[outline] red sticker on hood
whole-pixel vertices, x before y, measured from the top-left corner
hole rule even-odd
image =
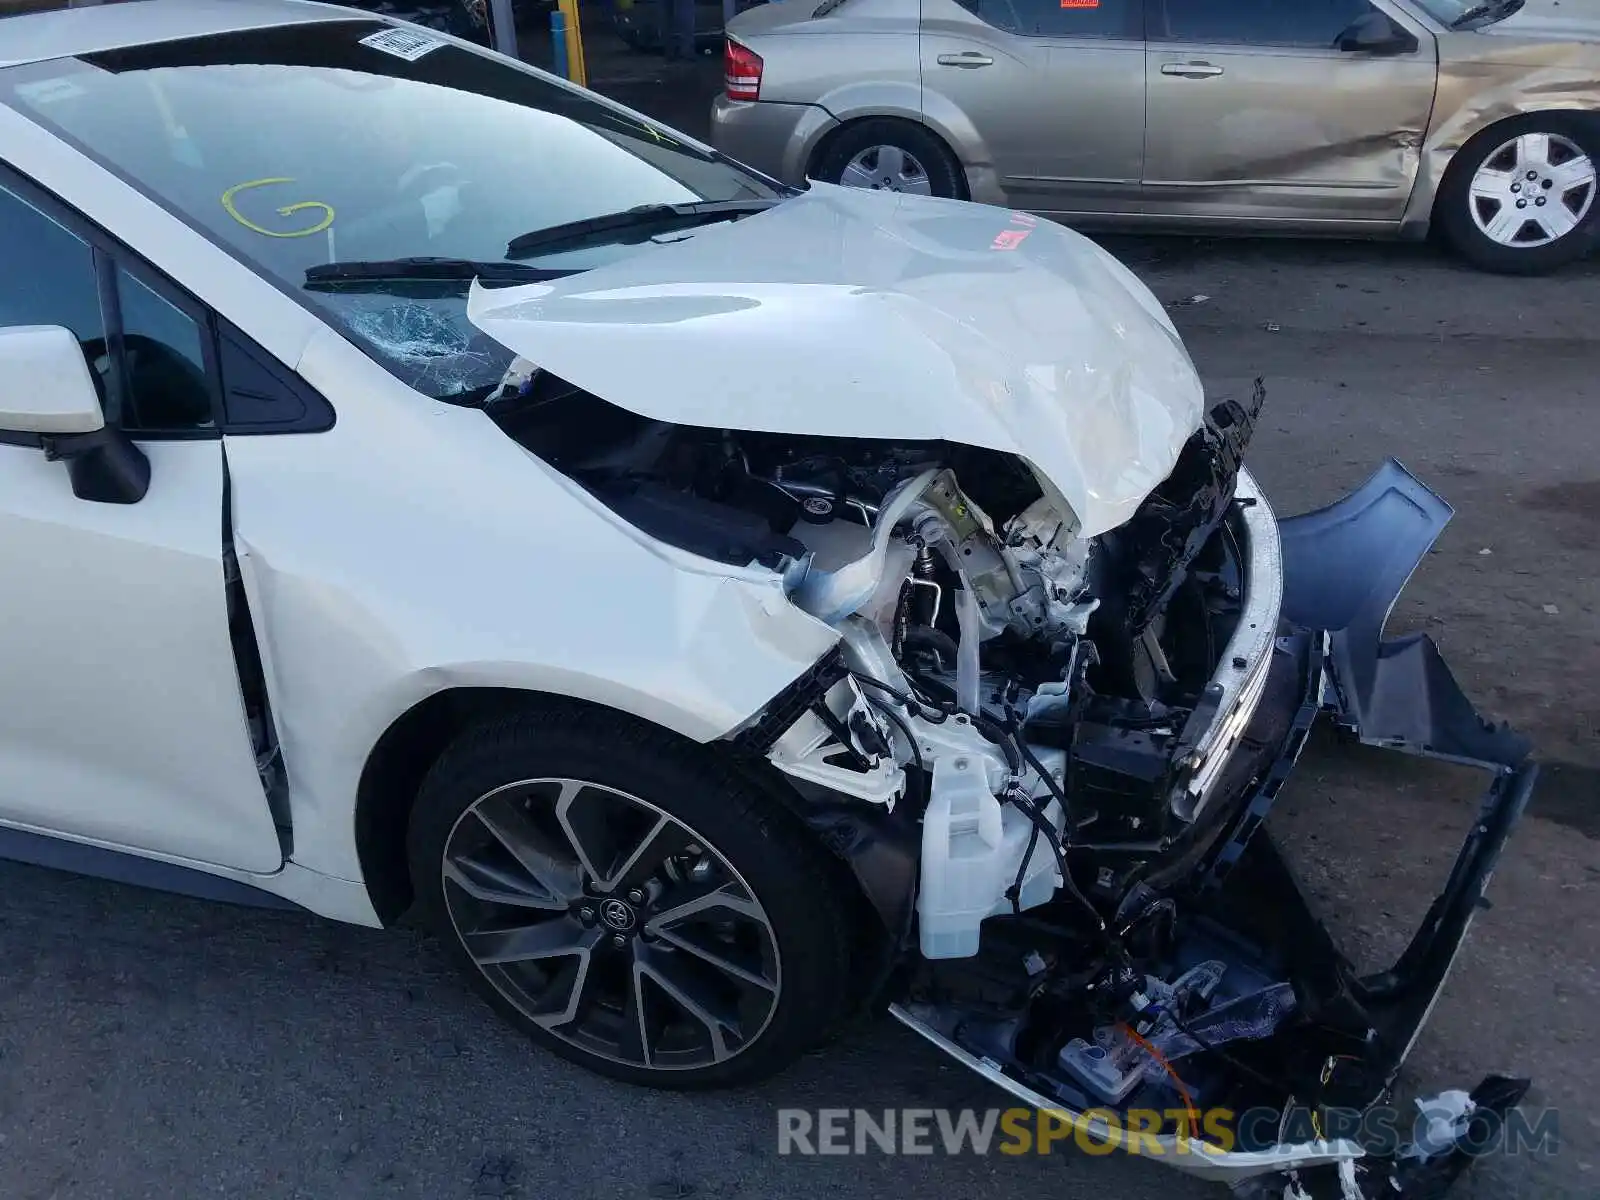
[[[997,234],[990,247],[995,250],[1013,250],[1028,236],[1031,231],[1026,229],[1006,229]]]

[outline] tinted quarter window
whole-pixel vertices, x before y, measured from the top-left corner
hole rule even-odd
[[[209,428],[214,424],[200,328],[190,317],[126,272],[118,271],[117,288],[128,384],[122,426],[131,432],[178,432]]]
[[[1137,40],[1142,38],[1142,3],[1138,0],[961,0],[964,6],[985,22],[997,28],[1024,36]]]
[[[1373,8],[1364,0],[1156,0],[1161,15],[1150,35],[1152,39],[1188,42],[1302,47],[1334,49],[1342,33]]]

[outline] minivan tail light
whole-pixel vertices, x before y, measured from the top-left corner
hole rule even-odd
[[[730,37],[725,40],[725,92],[730,100],[754,101],[759,99],[763,64],[762,57],[749,48],[735,41]]]

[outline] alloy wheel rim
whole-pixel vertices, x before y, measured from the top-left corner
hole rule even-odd
[[[778,947],[769,918],[744,879],[712,843],[681,820],[639,797],[594,782],[544,777],[508,784],[480,797],[460,815],[447,838],[442,868],[445,903],[454,931],[470,959],[499,994],[535,1025],[578,1049],[618,1063],[653,1070],[685,1070],[711,1066],[735,1058],[759,1038],[776,1011],[782,983]]]
[[[1571,233],[1583,220],[1594,203],[1597,179],[1596,166],[1577,144],[1559,133],[1528,133],[1506,141],[1484,160],[1472,178],[1469,197],[1470,212],[1478,229],[1495,244],[1520,250],[1553,244]]]
[[[899,192],[921,195],[932,195],[932,184],[925,167],[916,156],[897,146],[879,145],[866,148],[852,158],[843,171],[840,182],[843,186]]]

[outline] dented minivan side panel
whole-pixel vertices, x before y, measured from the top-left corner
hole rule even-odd
[[[1420,172],[1402,223],[1402,231],[1419,236],[1431,225],[1434,206],[1453,158],[1474,136],[1506,120],[1536,112],[1559,111],[1589,114],[1589,119],[1600,119],[1600,21],[1592,20],[1550,28],[1533,9],[1547,10],[1549,0],[1535,0],[1522,11],[1481,31],[1439,32],[1439,77],[1433,110],[1421,148]]]
[[[1247,227],[1301,226],[1392,227],[1404,212],[1419,174],[1420,154],[1434,104],[1439,55],[1430,25],[1401,5],[1380,2],[1375,6],[1415,39],[1416,49],[1402,54],[1353,54],[1332,46],[1236,45],[1165,39],[1153,29],[1147,55],[1147,103],[1144,180],[1145,202],[1151,213],[1161,217],[1216,220]],[[1214,74],[1185,74],[1189,63]]]

